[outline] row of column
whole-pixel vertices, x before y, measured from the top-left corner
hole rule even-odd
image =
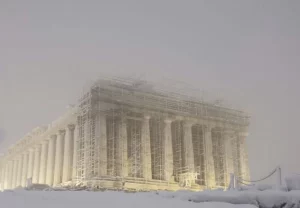
[[[56,134],[51,136],[34,147],[25,152],[20,156],[1,164],[0,177],[1,189],[11,189],[20,186],[25,187],[28,179],[32,178],[32,183],[47,184],[51,186],[69,181],[76,175],[76,168],[74,168],[76,163],[75,150],[77,149],[75,139],[75,125],[69,125],[65,130],[61,130]],[[163,179],[167,181],[172,181],[173,171],[174,167],[173,162],[172,131],[171,125],[174,120],[168,119],[164,119],[162,147],[164,148],[162,158],[164,170],[163,175]],[[147,180],[152,180],[152,169],[150,137],[150,116],[144,116],[142,123],[142,129],[141,134],[142,176]],[[213,152],[212,131],[211,126],[206,126],[204,131],[206,168],[205,175],[206,185],[213,188],[216,184]],[[195,123],[188,121],[183,121],[183,139],[182,144],[184,152],[183,162],[183,166],[188,167],[190,172],[195,171],[192,131],[192,127]],[[96,133],[99,139],[100,149],[98,156],[100,160],[99,172],[101,176],[107,176],[107,158],[108,160],[106,117],[100,114],[98,118],[99,124],[99,128]],[[232,148],[233,132],[226,131],[224,135],[225,167],[226,177],[225,182],[229,183],[229,173],[235,172],[234,171]],[[118,163],[122,167],[118,166],[121,176],[128,177],[127,150],[127,136],[126,125],[122,122],[121,130],[122,134],[122,138],[118,141],[124,142],[120,150],[119,154],[123,161]],[[240,149],[242,163],[241,164],[241,171],[248,176],[247,157],[245,139],[246,135],[240,135],[241,144]]]
[[[151,155],[150,132],[150,116],[144,116],[144,117],[141,123],[141,147],[140,152],[142,158],[139,160],[143,163],[140,164],[142,177],[147,180],[152,180],[152,162]],[[128,162],[127,130],[126,121],[122,121],[118,126],[120,134],[119,137],[121,138],[116,140],[116,157],[116,172],[118,176],[128,177],[129,173],[128,166]],[[162,157],[163,162],[162,166],[165,167],[163,175],[163,179],[169,181],[173,174],[173,158],[172,141],[172,137],[171,126],[172,120],[167,119],[164,120],[163,139],[162,145],[164,149]],[[101,130],[100,137],[100,175],[104,176],[108,174],[111,175],[111,170],[107,171],[111,164],[107,165],[109,160],[108,156],[115,153],[108,154],[104,154],[108,151],[112,151],[107,149],[107,142],[109,135],[107,135],[106,128],[107,123],[105,115],[100,115],[100,126]]]
[[[12,189],[18,187],[26,187],[28,179],[31,179],[33,184],[47,184],[50,186],[57,185],[63,182],[71,181],[73,171],[74,147],[75,125],[69,125],[65,130],[61,130],[56,134],[51,136],[27,151],[26,151],[19,156],[7,161],[3,166],[2,164],[0,183],[2,189]]]
[[[173,158],[172,135],[171,125],[174,120],[168,119],[164,119],[163,134],[163,138],[162,145],[164,149],[162,157],[163,164],[161,165],[164,167],[163,174],[164,174],[163,179],[167,181],[172,180],[174,166],[173,163]],[[150,116],[144,116],[142,123],[141,147],[142,165],[141,163],[142,171],[142,175],[144,179],[148,180],[152,179],[150,136]],[[212,128],[210,125],[204,127],[205,152],[206,168],[205,173],[206,185],[213,188],[216,184],[216,179],[213,153]],[[183,121],[183,139],[182,143],[184,152],[183,163],[183,167],[189,167],[189,172],[195,172],[195,167],[193,147],[192,126],[196,124],[191,121]],[[232,146],[233,132],[226,131],[222,137],[224,144],[224,158],[223,158],[224,173],[219,173],[224,175],[224,184],[228,184],[230,173],[233,173],[233,161]],[[123,164],[117,168],[122,170],[118,170],[122,177],[128,177],[128,171],[127,139],[126,126],[126,122],[121,122],[120,130],[121,134],[121,139],[116,141],[123,143],[116,146],[122,146],[123,156],[116,157],[120,160],[117,164]],[[102,155],[103,151],[105,154],[107,150],[106,142],[107,140],[106,127],[106,119],[103,114],[100,118],[101,129],[100,132],[100,162],[101,160],[100,169],[100,175],[102,176],[106,175],[107,165],[107,155]],[[248,166],[242,162],[244,169]],[[105,152],[102,150],[105,149]],[[243,148],[245,148],[244,144]]]
[[[224,145],[224,158],[218,158],[223,160],[224,170],[224,181],[224,185],[228,185],[230,180],[230,173],[234,173],[233,162],[234,160],[239,161],[241,167],[241,171],[245,178],[249,177],[249,173],[247,159],[248,158],[245,141],[247,134],[243,133],[234,134],[237,132],[225,130],[222,138]],[[164,176],[164,180],[169,181],[171,180],[173,173],[173,160],[172,137],[171,125],[173,121],[169,119],[165,119],[163,128],[164,136],[163,143],[164,153],[163,158]],[[205,153],[206,167],[205,173],[206,185],[213,188],[216,184],[216,179],[214,163],[212,133],[212,127],[208,125],[209,126],[205,126],[203,134],[204,134]],[[195,172],[195,167],[193,147],[192,127],[196,123],[191,121],[183,121],[183,139],[182,143],[184,152],[183,162],[183,166],[188,168],[190,172]],[[151,167],[150,138],[149,127],[150,129],[149,121],[150,117],[146,116],[143,121],[142,130],[142,155],[144,156],[143,160],[143,177],[149,180],[152,176]],[[238,158],[234,158],[233,151],[233,139],[237,139],[237,143],[240,144],[237,151],[241,154]]]

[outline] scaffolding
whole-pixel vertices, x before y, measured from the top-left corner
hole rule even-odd
[[[239,137],[237,136],[232,140],[231,144],[233,148],[232,154],[233,160],[233,174],[238,177],[240,178],[244,178],[244,175],[242,173],[241,160],[239,159],[241,156],[240,146]]]
[[[197,174],[196,178],[196,182],[197,184],[205,186],[206,184],[206,176],[205,176],[207,168],[206,170],[206,168],[207,166],[205,162],[205,139],[204,137],[205,129],[203,125],[194,125],[192,128],[192,135],[193,145],[194,157],[195,167],[195,171]]]
[[[164,150],[163,146],[164,144],[163,139],[164,131],[163,127],[164,125],[164,121],[161,117],[157,116],[151,119],[150,120],[150,135],[151,153],[151,157],[152,165],[151,163],[152,173],[152,178],[156,180],[164,180],[164,160],[163,156],[164,154]]]
[[[214,164],[215,174],[216,186],[224,187],[226,182],[226,177],[228,173],[227,174],[226,167],[225,147],[225,142],[223,134],[223,130],[219,128],[214,128],[212,131],[212,135],[213,153]]]
[[[133,116],[127,119],[127,132],[128,152],[128,161],[129,177],[138,178],[142,178],[143,176],[142,163],[143,165],[142,150],[142,124],[141,120],[139,120],[132,118]],[[135,118],[140,118],[136,116]]]
[[[76,178],[77,184],[87,184],[96,180],[104,180],[121,181],[124,185],[125,181],[147,182],[145,164],[149,162],[152,170],[150,180],[177,183],[181,186],[190,186],[195,183],[201,186],[206,186],[206,177],[207,169],[205,136],[206,126],[198,124],[193,125],[191,131],[192,145],[185,145],[184,140],[184,121],[174,119],[170,125],[170,129],[172,145],[172,154],[171,159],[164,148],[166,144],[167,126],[164,119],[168,117],[175,118],[176,116],[198,118],[226,123],[232,125],[238,125],[247,126],[249,122],[249,116],[240,111],[218,106],[176,93],[157,89],[147,82],[138,80],[115,78],[97,80],[84,94],[79,101],[78,128],[76,158]],[[225,152],[223,130],[216,128],[212,130],[212,147],[215,177],[217,186],[225,186],[226,179]],[[194,152],[193,164],[187,164],[187,155],[190,151]],[[149,130],[145,129],[145,115],[150,115]],[[150,140],[150,152],[146,152],[147,144],[143,135]],[[107,170],[101,171],[103,163]],[[104,124],[100,122],[106,122],[105,129],[101,129]],[[102,137],[106,137],[106,141],[101,143]],[[103,157],[104,148],[106,148],[105,157]],[[238,162],[235,168],[239,169]],[[99,118],[104,116],[104,121]],[[233,158],[239,158],[238,154]],[[171,164],[171,168],[165,167]],[[167,173],[170,169],[172,173]],[[105,130],[105,136],[102,135]]]
[[[183,154],[184,153],[183,148],[183,127],[181,121],[176,121],[172,123],[172,132],[173,138],[172,137],[173,153],[174,174],[174,177],[176,182],[179,182],[181,174],[186,172],[187,170],[187,169],[183,167],[184,163]]]

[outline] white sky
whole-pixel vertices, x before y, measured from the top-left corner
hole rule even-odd
[[[155,0],[149,1],[80,1],[72,0],[32,1],[0,0],[0,142],[0,150],[20,138],[34,127],[51,122],[64,112],[68,104],[75,103],[83,86],[103,73],[118,75],[125,75],[158,81],[168,78],[185,82],[194,86],[207,96],[212,95],[225,99],[225,102],[246,110],[252,115],[250,133],[248,140],[251,172],[254,179],[261,177],[273,169],[276,165],[281,164],[285,172],[300,172],[299,155],[300,140],[298,131],[300,118],[299,78],[300,74],[300,1],[259,0],[239,1],[223,0],[198,1]]]

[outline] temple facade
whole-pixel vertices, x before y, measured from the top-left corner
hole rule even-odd
[[[246,139],[248,133],[249,117],[246,113],[204,102],[182,95],[158,90],[146,82],[128,81],[112,79],[96,81],[80,99],[77,105],[69,108],[65,115],[47,126],[37,127],[9,148],[5,154],[0,159],[0,190],[25,187],[31,184],[46,184],[53,187],[64,186],[85,186],[95,188],[145,190],[170,190],[187,189],[196,190],[228,187],[231,173],[243,179],[249,179],[249,172]]]

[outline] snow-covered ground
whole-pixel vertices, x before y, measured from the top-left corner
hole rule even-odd
[[[285,192],[272,190],[266,191],[230,191],[226,192],[220,191],[189,192],[190,191],[166,192],[159,192],[129,193],[108,191],[102,192],[78,191],[36,191],[17,190],[13,191],[0,192],[0,207],[7,208],[79,208],[83,207],[85,208],[102,207],[117,208],[121,207],[128,208],[140,207],[147,208],[191,208],[195,207],[200,208],[252,208],[256,207],[267,208],[300,208],[300,191]]]
[[[199,208],[253,208],[256,206],[250,205],[235,205],[227,203],[214,202],[196,203],[177,197],[167,197],[166,192],[158,193],[132,193],[114,192],[108,191],[104,192],[70,191],[31,191],[20,190],[16,191],[0,192],[0,207],[3,208],[92,208],[96,207],[111,208],[136,208],[140,207],[147,208]],[[189,193],[176,193],[183,196]]]
[[[249,190],[247,191],[214,191],[192,192],[160,192],[159,195],[168,198],[173,198],[180,199],[183,201],[189,201],[200,204],[204,202],[222,202],[239,205],[240,204],[249,204],[253,205],[257,207],[266,208],[300,208],[300,191],[293,191],[287,192],[283,191],[269,190],[262,191],[254,190]]]
[[[90,191],[66,191],[66,189],[52,189],[44,185],[32,185],[30,190],[21,189],[10,191],[0,192],[0,208],[89,208],[100,207],[107,208],[133,208],[137,207],[150,208],[226,208],[252,208],[256,207],[263,208],[300,208],[300,175],[295,175],[286,179],[286,187],[281,189],[281,191],[276,191],[272,186],[264,185],[259,185],[240,188],[239,191],[234,190],[230,191],[208,191],[196,192],[186,191],[168,192],[164,191],[156,192],[147,192],[129,193],[113,191],[94,192]],[[45,190],[49,191],[32,191],[35,189]]]

